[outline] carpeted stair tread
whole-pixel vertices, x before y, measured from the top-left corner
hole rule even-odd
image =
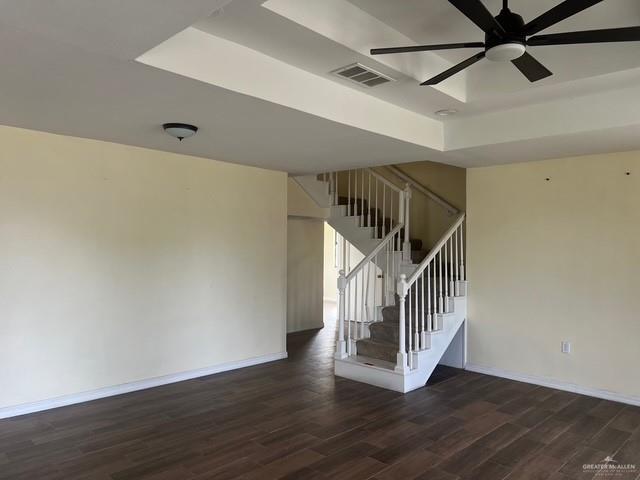
[[[391,343],[397,345],[399,340],[399,323],[383,322],[375,322],[370,325],[369,328],[371,336],[371,340],[378,342],[387,343]]]
[[[397,359],[398,345],[388,342],[380,342],[369,339],[357,340],[357,351],[358,355],[362,355],[368,357],[395,363]]]

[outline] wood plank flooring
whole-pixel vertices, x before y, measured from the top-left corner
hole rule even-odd
[[[293,335],[288,338],[289,359],[273,363],[8,420],[0,420],[0,479],[50,480],[211,479],[317,479],[526,480],[554,480],[604,478],[640,480],[640,408],[468,372],[441,370],[429,387],[404,395],[332,376],[335,329],[328,327],[319,332]],[[636,471],[613,477],[602,477],[583,470],[584,464],[601,462],[607,456],[639,466]]]

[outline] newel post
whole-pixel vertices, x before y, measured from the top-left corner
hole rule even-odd
[[[403,254],[403,258],[405,262],[411,262],[411,254],[410,231],[410,202],[412,195],[412,191],[409,184],[406,184],[404,191],[404,196],[406,204],[404,210],[404,216],[403,220],[404,224],[404,233]]]
[[[397,286],[397,293],[399,297],[399,349],[397,355],[397,363],[395,369],[397,372],[406,373],[409,371],[408,364],[408,356],[406,351],[405,332],[406,325],[405,324],[405,302],[408,291],[408,288],[405,274],[401,274]]]
[[[345,337],[344,333],[345,315],[345,292],[347,283],[345,274],[345,270],[340,270],[337,283],[338,291],[338,316],[339,330],[336,348],[335,359],[343,359],[347,357]]]

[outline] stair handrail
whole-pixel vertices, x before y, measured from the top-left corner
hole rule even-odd
[[[414,353],[425,348],[428,343],[426,335],[441,328],[441,315],[449,312],[450,299],[460,293],[462,283],[466,284],[466,275],[464,263],[464,230],[463,225],[466,217],[466,213],[460,213],[450,228],[446,231],[409,278],[404,274],[400,275],[396,289],[399,305],[399,338],[396,371],[405,374],[415,367],[415,358]],[[406,307],[407,296],[409,304],[408,311]],[[454,268],[450,268],[452,259]],[[408,322],[405,321],[408,313]]]
[[[401,200],[399,217],[405,228],[403,246],[403,255],[405,260],[410,260],[411,256],[410,235],[410,202],[412,195],[411,186],[407,183],[403,189],[397,186],[371,168],[366,168],[365,171],[367,171],[381,182],[399,194]]]
[[[466,213],[460,213],[452,225],[442,236],[422,262],[418,266],[413,274],[406,280],[407,286],[410,286],[416,282],[426,267],[435,257],[445,244],[462,224],[466,217]]]
[[[391,165],[386,167],[393,174],[407,183],[412,187],[438,204],[446,210],[449,215],[459,214],[461,210],[457,208],[438,195],[427,188],[397,167],[398,166]]]
[[[383,188],[381,201],[382,205],[382,216],[384,222],[386,205],[385,194],[385,188],[398,195],[397,212],[394,211],[393,196],[388,197],[391,203],[389,212],[392,226],[395,220],[404,225],[404,239],[402,245],[404,259],[408,261],[411,257],[410,230],[410,205],[412,194],[411,187],[407,184],[402,189],[389,180],[375,171],[371,168],[354,169],[354,200],[356,196],[360,185],[360,213],[361,221],[377,229],[377,214],[372,221],[371,212],[372,201],[375,193],[375,207],[378,208],[378,184],[381,184]],[[334,204],[338,205],[339,193],[338,171],[328,173],[328,195],[333,199]],[[352,215],[354,211],[358,210],[356,202],[351,203],[351,174],[352,170],[347,170],[348,179],[347,198],[347,212]],[[364,209],[365,198],[369,202],[367,210]],[[368,175],[368,182],[365,182],[365,174]],[[360,171],[360,180],[357,178]],[[370,178],[374,179],[373,185]],[[397,218],[393,214],[397,213]]]
[[[346,300],[345,293],[349,284],[356,278],[358,274],[362,273],[364,278],[364,269],[366,265],[373,261],[376,256],[381,253],[384,248],[391,249],[391,243],[399,241],[399,236],[404,225],[399,223],[380,241],[376,247],[347,274],[344,269],[340,270],[337,283],[338,291],[338,320],[339,328],[335,358],[342,359],[352,354],[353,348],[350,324],[348,334],[345,341],[345,331],[344,326],[346,318],[345,312]],[[396,275],[388,275],[395,281]],[[364,325],[362,321],[361,328],[364,329]]]
[[[393,190],[399,193],[403,191],[403,189],[399,187],[392,182],[388,180],[388,179],[381,175],[371,168],[365,168],[364,170],[370,173],[371,174],[381,182]]]
[[[387,235],[375,248],[375,249],[356,265],[349,273],[346,277],[347,283],[351,281],[359,271],[375,257],[391,240],[396,234],[400,232],[404,225],[400,223],[393,228]]]

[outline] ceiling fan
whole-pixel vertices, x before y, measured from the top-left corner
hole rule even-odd
[[[640,27],[632,27],[596,30],[540,35],[535,34],[604,0],[566,0],[526,24],[522,17],[509,9],[508,0],[503,0],[503,7],[500,13],[494,17],[480,0],[447,0],[485,32],[485,42],[474,42],[371,49],[372,55],[470,48],[485,48],[482,52],[478,53],[445,71],[425,81],[420,85],[435,85],[463,70],[484,58],[494,61],[511,61],[520,72],[532,83],[553,75],[548,69],[527,52],[527,46],[538,46],[595,43],[640,41]]]

